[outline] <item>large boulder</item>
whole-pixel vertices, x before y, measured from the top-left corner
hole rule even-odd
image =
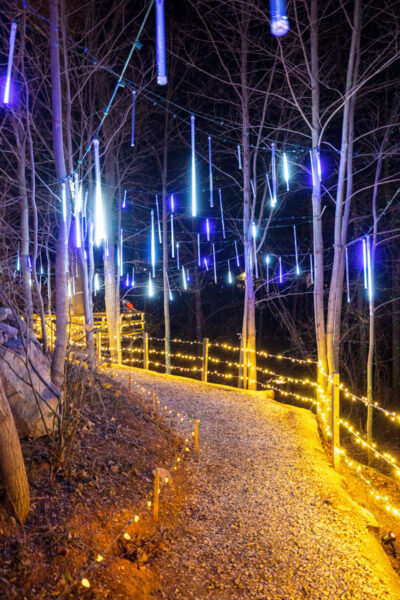
[[[32,337],[29,342],[28,352],[26,352],[26,341],[19,338],[10,340],[0,345],[0,376],[12,411],[19,436],[35,438],[42,436],[51,431],[55,423],[55,416],[58,410],[59,396],[59,391],[51,381],[49,360],[43,353],[37,341]]]

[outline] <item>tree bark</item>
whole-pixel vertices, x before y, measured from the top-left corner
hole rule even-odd
[[[57,245],[56,262],[55,268],[56,274],[56,336],[55,345],[51,368],[53,382],[61,389],[64,379],[64,371],[67,342],[68,309],[67,290],[68,238],[70,214],[69,205],[69,190],[66,184],[67,208],[67,214],[65,220],[61,214]],[[59,20],[58,13],[58,0],[50,0],[50,65],[52,89],[52,113],[53,145],[56,173],[58,179],[60,183],[59,192],[62,198],[62,184],[66,178],[62,125],[62,112],[61,105],[62,95],[61,88],[58,25]]]
[[[22,525],[24,524],[30,508],[30,499],[29,486],[19,440],[11,410],[5,393],[2,381],[0,379],[0,472],[5,485],[7,495],[18,519]]]

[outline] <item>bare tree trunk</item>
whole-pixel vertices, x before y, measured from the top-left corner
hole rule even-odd
[[[345,184],[345,176],[348,172],[349,146],[353,142],[350,138],[352,130],[351,120],[354,116],[355,92],[351,95],[356,83],[358,64],[361,24],[361,6],[362,0],[355,0],[354,9],[354,14],[351,43],[347,72],[342,128],[341,150],[339,168],[336,201],[334,235],[334,257],[331,278],[328,305],[327,330],[327,355],[330,374],[339,370],[339,360],[340,318],[339,313],[343,291],[344,253],[344,245],[347,235],[347,224],[343,216]],[[347,213],[349,210],[350,198],[347,198]]]
[[[165,365],[167,374],[171,374],[171,350],[170,339],[171,335],[170,330],[170,320],[169,295],[167,274],[168,268],[168,218],[167,199],[166,182],[163,177],[162,204],[162,225],[163,229],[162,234],[162,241],[163,249],[162,247],[163,263],[163,296],[164,318],[164,325],[165,337],[164,341],[165,345]],[[166,167],[166,160],[164,160],[164,164]]]
[[[11,410],[6,396],[4,390],[2,381],[0,379],[0,472],[5,485],[7,495],[20,522],[24,524],[30,508],[30,500],[29,487],[20,444]]]
[[[322,368],[327,372],[327,359],[324,306],[324,276],[323,241],[321,207],[321,183],[319,175],[318,162],[320,127],[320,108],[318,35],[319,31],[318,16],[318,0],[312,0],[311,5],[311,64],[312,112],[312,157],[314,168],[314,175],[312,195],[313,223],[314,282],[313,298],[314,302],[314,314],[318,359]],[[326,381],[318,370],[318,383],[320,388],[325,389]]]
[[[55,269],[56,273],[56,339],[51,368],[53,381],[60,389],[64,380],[64,371],[67,342],[68,308],[67,291],[68,234],[70,217],[69,202],[69,190],[66,188],[67,206],[67,213],[65,217],[61,216],[60,220]],[[58,25],[58,0],[50,0],[50,65],[52,88],[52,116],[54,157],[57,177],[60,182],[65,181],[66,175],[63,141],[61,103],[62,99],[60,69]],[[59,193],[62,198],[62,187],[60,183]]]

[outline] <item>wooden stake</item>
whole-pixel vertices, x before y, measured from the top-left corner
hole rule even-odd
[[[129,373],[128,386],[129,392],[131,392],[131,373]]]
[[[339,383],[340,385],[339,373],[335,372],[333,375],[333,380],[331,398],[331,420],[332,442],[332,457],[334,469],[339,471],[340,467],[340,427],[339,423],[340,415],[340,394]]]
[[[202,366],[202,370],[201,379],[203,382],[207,382],[208,374],[208,362],[209,342],[209,338],[203,338],[203,351]]]
[[[153,510],[153,517],[155,521],[158,521],[159,513],[159,495],[160,473],[160,469],[156,467],[155,471],[154,482],[154,489]]]
[[[149,366],[149,358],[148,337],[148,333],[144,331],[143,336],[143,368],[147,370]]]
[[[198,425],[199,421],[197,418],[194,422],[194,428],[195,426],[194,434],[195,450],[197,454],[199,451],[199,446],[198,429]]]

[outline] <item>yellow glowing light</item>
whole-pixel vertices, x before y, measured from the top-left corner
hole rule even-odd
[[[91,586],[91,585],[88,579],[87,578],[83,578],[81,581],[81,585],[86,588],[90,588]]]

